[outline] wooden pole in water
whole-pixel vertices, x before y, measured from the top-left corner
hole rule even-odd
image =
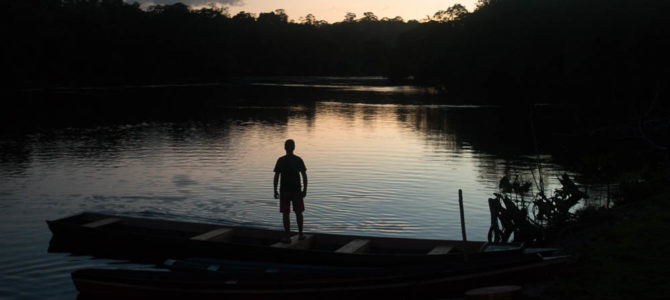
[[[459,203],[460,217],[462,233],[463,245],[464,260],[466,261],[468,260],[467,251],[467,240],[465,224],[464,215],[463,198],[461,189],[459,189]]]

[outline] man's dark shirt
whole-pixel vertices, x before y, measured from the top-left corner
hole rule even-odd
[[[279,158],[276,163],[274,170],[274,172],[278,172],[281,174],[280,187],[280,194],[299,192],[301,189],[300,177],[299,172],[307,170],[303,161],[300,157],[293,155],[286,155]]]

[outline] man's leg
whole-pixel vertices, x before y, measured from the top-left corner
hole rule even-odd
[[[298,226],[299,234],[299,239],[304,239],[303,232],[303,216],[302,212],[295,212]]]
[[[280,194],[280,212],[282,213],[284,229],[285,231],[284,235],[281,239],[281,242],[286,243],[290,243],[290,205],[291,201],[286,199],[284,194]]]
[[[284,229],[288,236],[290,233],[290,213],[283,213],[283,221]]]
[[[290,213],[283,213],[283,223],[285,232],[285,236],[281,241],[286,243],[290,243]]]
[[[298,222],[299,238],[300,240],[304,239],[303,232],[303,212],[305,208],[304,207],[304,200],[302,196],[303,195],[298,195],[293,201],[293,206],[296,216],[297,224]]]

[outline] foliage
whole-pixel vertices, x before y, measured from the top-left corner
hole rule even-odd
[[[579,201],[588,197],[584,192],[580,190],[574,182],[567,174],[564,174],[558,179],[562,187],[554,191],[553,195],[549,197],[539,192],[533,201],[535,221],[541,223],[545,224],[550,227],[561,226],[574,219],[574,215],[570,211]]]
[[[532,185],[531,182],[525,182],[518,177],[520,176],[515,176],[514,182],[511,182],[508,176],[504,176],[500,181],[499,186],[500,194],[504,196],[509,198],[509,195],[511,195],[515,198],[512,200],[523,208],[527,208],[528,202],[524,200],[524,196],[527,196],[530,191]]]
[[[378,21],[378,17],[372,12],[366,12],[365,11],[364,16],[360,21],[363,22],[374,22]]]
[[[354,22],[356,18],[356,14],[352,12],[347,12],[344,19],[344,22]]]
[[[488,199],[491,212],[491,226],[488,236],[489,242],[502,243],[510,242],[510,238],[514,235],[514,242],[521,242],[529,244],[534,244],[540,242],[548,236],[549,232],[558,229],[574,219],[574,215],[570,210],[581,200],[587,197],[567,174],[564,174],[558,179],[562,187],[554,191],[552,195],[548,197],[541,191],[535,194],[529,202],[524,199],[529,196],[532,183],[521,180],[518,176],[512,182],[507,175],[501,179],[499,186],[499,192],[494,193],[495,198]]]
[[[456,4],[446,10],[440,10],[433,15],[433,20],[440,22],[445,22],[454,21],[459,19],[463,17],[469,13],[466,7],[460,4]]]

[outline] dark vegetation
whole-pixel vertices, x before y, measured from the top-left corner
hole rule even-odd
[[[488,199],[491,212],[491,225],[488,235],[488,241],[494,243],[504,243],[515,242],[527,245],[537,245],[553,241],[559,231],[576,219],[575,215],[572,210],[575,205],[588,198],[587,194],[581,190],[567,174],[564,174],[558,179],[562,186],[551,193],[542,189],[542,178],[537,184],[539,189],[535,195],[529,195],[533,183],[520,180],[518,176],[512,181],[506,176],[502,178],[499,184],[499,192],[494,193],[495,198]]]
[[[224,80],[233,76],[318,75],[382,75],[387,73],[391,52],[399,33],[417,27],[416,23],[406,23],[399,19],[379,20],[372,12],[357,20],[353,14],[347,16],[348,20],[330,26],[308,15],[301,23],[289,22],[288,17],[281,9],[259,15],[243,12],[231,17],[226,10],[214,8],[194,10],[182,4],[155,6],[143,11],[138,4],[127,4],[120,0],[45,0],[41,1],[11,0],[5,6],[5,19],[11,22],[5,57],[6,71],[16,81],[9,83],[15,86],[64,86],[199,82]]]
[[[665,157],[652,156],[645,159],[631,158],[638,162],[647,162],[634,168],[609,166],[607,171],[617,183],[618,188],[612,206],[590,206],[584,202],[585,187],[577,185],[565,174],[559,180],[563,186],[548,196],[541,192],[533,195],[529,192],[534,183],[515,178],[505,177],[501,180],[499,190],[489,202],[492,206],[492,224],[488,239],[493,242],[513,241],[533,245],[557,247],[574,258],[574,264],[548,281],[526,287],[527,297],[533,299],[665,299],[670,291],[667,282],[670,278],[667,268],[667,250],[669,246],[665,224],[670,218],[670,168],[667,152]],[[637,150],[628,152],[629,156],[635,156],[650,152]],[[605,151],[600,156],[617,157]],[[577,203],[585,204],[580,209],[574,209]],[[626,156],[618,156],[621,162],[626,161]]]
[[[554,243],[559,245],[576,258],[577,262],[564,274],[545,285],[541,292],[536,295],[538,299],[665,299],[670,291],[667,282],[670,278],[668,270],[667,250],[670,244],[667,238],[666,224],[670,217],[670,195],[668,166],[664,165],[662,170],[633,182],[629,182],[621,186],[625,197],[611,209],[592,207],[579,211],[576,215],[576,220],[564,228]]]
[[[480,98],[494,98],[527,102],[581,102],[587,100],[609,105],[618,100],[649,102],[661,88],[667,94],[669,58],[665,53],[669,51],[670,21],[666,16],[670,10],[670,3],[664,1],[592,0],[487,0],[474,12],[447,24],[429,23],[402,35],[397,47],[398,61],[397,75],[414,75],[419,79],[443,83],[448,92],[458,95],[476,95]]]
[[[380,18],[370,12],[359,18],[349,12],[340,23],[329,24],[310,15],[292,21],[281,9],[257,15],[244,12],[231,16],[225,9],[209,8],[194,10],[182,4],[154,6],[146,10],[119,0],[8,0],[3,3],[2,18],[8,23],[3,29],[3,71],[10,87],[99,86],[158,83],[225,81],[233,76],[266,75],[336,75],[340,76],[383,75],[393,79],[415,78],[417,82],[438,85],[449,98],[480,102],[526,103],[531,102],[594,102],[608,105],[618,100],[647,104],[656,100],[656,106],[667,105],[654,99],[666,99],[670,70],[670,17],[670,2],[658,0],[481,0],[477,9],[471,13],[459,4],[438,12],[430,19],[406,22],[400,18]]]

